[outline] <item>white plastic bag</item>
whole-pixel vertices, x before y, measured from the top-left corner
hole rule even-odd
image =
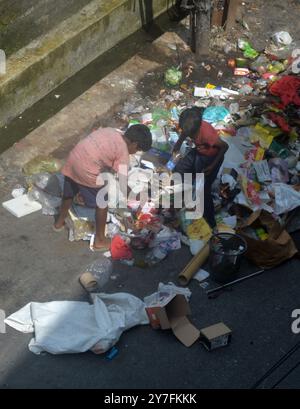
[[[179,294],[184,295],[187,301],[189,301],[189,297],[190,299],[192,293],[191,292],[188,288],[184,288],[176,286],[174,283],[170,282],[168,284],[160,283],[159,282],[158,291],[161,292],[167,292],[171,294]]]
[[[279,31],[281,32],[276,32],[272,37],[272,38],[274,42],[277,46],[286,46],[291,44],[293,40],[289,33],[285,31]]]
[[[271,190],[272,189],[275,195],[275,213],[278,215],[288,212],[300,206],[300,192],[295,191],[292,186],[282,183],[276,183],[271,186]]]

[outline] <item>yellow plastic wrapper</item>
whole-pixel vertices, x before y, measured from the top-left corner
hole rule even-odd
[[[74,241],[78,241],[86,239],[87,236],[95,233],[95,223],[92,222],[85,218],[78,218],[72,210],[69,210],[69,212],[68,216],[66,220],[66,223],[69,229],[72,229],[73,233]]]
[[[194,221],[189,225],[187,227],[187,234],[190,239],[195,240],[202,240],[208,242],[212,235],[212,231],[210,227],[203,217]]]
[[[265,150],[263,148],[259,147],[258,146],[255,157],[255,161],[259,161],[263,160],[265,154]]]
[[[260,146],[264,149],[268,149],[272,143],[274,138],[280,134],[280,130],[278,129],[265,126],[260,125],[262,124],[257,124],[254,128],[254,132],[251,138],[251,143],[254,143],[259,142]]]

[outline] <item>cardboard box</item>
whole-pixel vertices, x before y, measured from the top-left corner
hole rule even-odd
[[[192,345],[199,339],[200,331],[188,320],[187,315],[192,314],[188,302],[184,295],[172,294],[162,292],[158,292],[152,296],[152,301],[147,305],[146,309],[152,328],[157,329],[159,328],[163,330],[171,329],[178,340],[183,343],[186,347],[190,347]]]
[[[230,343],[232,331],[223,323],[219,323],[217,324],[200,330],[200,340],[209,351],[222,347],[226,346]]]

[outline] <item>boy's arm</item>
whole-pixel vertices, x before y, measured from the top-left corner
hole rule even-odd
[[[217,146],[219,147],[219,151],[215,157],[214,161],[207,167],[204,169],[204,173],[206,177],[207,176],[210,175],[219,164],[220,162],[223,158],[228,149],[228,145],[224,141],[220,139]]]

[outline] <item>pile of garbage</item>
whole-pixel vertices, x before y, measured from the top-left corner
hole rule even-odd
[[[132,158],[132,171],[149,169],[158,172],[169,172],[168,165],[173,148],[179,137],[179,115],[185,109],[194,105],[205,108],[203,119],[212,125],[229,147],[222,167],[213,187],[213,194],[218,232],[241,233],[248,245],[248,255],[257,265],[271,267],[294,255],[296,250],[291,238],[285,229],[289,214],[300,206],[300,143],[299,139],[300,121],[300,53],[288,32],[278,32],[273,37],[273,41],[262,54],[255,50],[248,41],[240,39],[237,45],[241,53],[239,57],[229,58],[228,66],[232,68],[232,80],[230,88],[198,83],[191,86],[185,82],[194,68],[171,67],[164,73],[165,88],[160,91],[158,99],[147,106],[126,102],[122,116],[127,119],[129,126],[138,123],[146,124],[150,128],[153,138],[153,148],[146,154]],[[128,203],[128,209],[112,209],[108,214],[106,235],[112,239],[111,253],[107,255],[130,265],[152,266],[165,259],[170,252],[181,248],[182,243],[189,246],[193,255],[198,254],[212,237],[212,230],[203,218],[195,220],[188,219],[185,208],[179,211],[159,208],[152,196],[151,201],[143,203],[136,200]],[[55,215],[60,204],[64,177],[59,174],[59,164],[52,158],[37,158],[23,169],[28,176],[28,196],[41,204],[44,214]],[[70,240],[92,240],[95,228],[95,211],[75,202],[67,220]],[[280,258],[266,254],[259,258],[253,250],[253,242],[259,247],[262,240],[274,250],[276,244]],[[192,141],[186,140],[180,150],[182,157],[192,148]],[[16,195],[25,193],[17,189]],[[138,177],[138,184],[144,182]]]
[[[194,105],[206,108],[202,118],[218,130],[220,136],[229,146],[222,168],[214,185],[213,194],[219,232],[237,232],[245,238],[248,245],[247,255],[257,264],[265,268],[274,266],[294,255],[297,251],[290,236],[286,231],[288,216],[300,206],[300,144],[299,140],[300,120],[300,52],[288,32],[277,32],[262,54],[257,52],[247,40],[240,39],[237,45],[241,53],[239,57],[229,58],[228,63],[233,75],[231,87],[220,87],[210,83],[191,87],[184,82],[184,77],[189,78],[191,66],[186,73],[181,67],[172,67],[165,72],[166,89],[161,90],[159,100],[148,111],[136,113],[133,108],[131,114],[126,112],[129,123],[144,123],[150,127],[153,137],[153,149],[150,153],[160,164],[165,163],[174,145],[179,138],[178,129],[179,115],[184,109]],[[177,214],[181,230],[181,242],[190,245],[193,254],[197,254],[213,234],[204,219],[190,222],[189,229],[182,220],[184,209]],[[259,257],[253,250],[253,240],[258,248],[263,240],[270,253]],[[182,156],[191,148],[187,141],[182,148]],[[152,157],[150,167],[160,170]],[[166,253],[157,252],[157,259],[164,258]],[[277,258],[272,254],[277,245]],[[140,163],[147,166],[149,158]],[[201,225],[195,234],[194,226]]]
[[[132,171],[154,170],[159,173],[168,173],[172,150],[179,137],[179,115],[185,109],[194,105],[205,108],[203,119],[212,125],[229,147],[212,191],[219,236],[215,234],[204,218],[190,218],[188,209],[160,208],[161,189],[147,201],[129,200],[127,209],[109,209],[106,235],[112,239],[110,252],[87,268],[80,278],[82,286],[92,293],[93,305],[86,303],[74,303],[72,314],[66,317],[75,325],[70,334],[56,329],[44,312],[45,308],[60,317],[70,310],[68,303],[32,304],[8,318],[6,323],[21,331],[36,332],[37,336],[30,342],[30,349],[37,354],[43,351],[56,353],[92,351],[99,354],[108,351],[116,344],[122,332],[136,325],[151,324],[152,328],[171,329],[183,345],[190,346],[200,338],[208,350],[230,344],[231,330],[223,323],[199,330],[187,321],[189,290],[167,285],[160,285],[157,292],[145,298],[144,302],[128,294],[113,294],[95,293],[110,280],[113,269],[109,258],[140,267],[153,266],[165,259],[170,252],[180,249],[183,244],[189,246],[194,257],[179,276],[179,282],[185,286],[211,254],[211,266],[221,274],[217,282],[222,282],[224,270],[231,273],[239,268],[240,256],[244,254],[253,262],[264,269],[271,268],[294,256],[298,251],[289,233],[300,228],[297,216],[300,205],[300,54],[288,32],[278,32],[273,37],[273,42],[260,54],[249,42],[242,39],[237,44],[242,56],[228,59],[228,66],[232,68],[232,87],[219,87],[212,84],[201,84],[191,87],[184,82],[193,68],[170,67],[165,74],[165,89],[161,90],[158,100],[148,106],[125,103],[123,116],[131,124],[142,123],[148,125],[153,135],[153,147],[148,153],[132,158]],[[17,186],[12,193],[17,198],[26,195],[32,200],[39,202],[45,215],[56,215],[60,205],[63,187],[63,176],[59,173],[60,165],[54,158],[38,158],[26,165],[27,187]],[[95,211],[75,201],[67,219],[70,240],[93,240],[95,228]],[[181,147],[182,157],[192,148],[192,142],[187,140]],[[51,333],[57,334],[56,338],[44,336],[44,328],[50,325]],[[132,190],[147,182],[141,177],[131,186]],[[199,270],[199,282],[209,277],[205,270]],[[174,192],[174,186],[163,186],[168,193]],[[116,349],[110,351],[109,360],[118,353]],[[111,324],[110,313],[114,316],[115,328]],[[40,315],[45,320],[37,327]],[[89,331],[82,331],[82,322]],[[65,343],[65,339],[74,339],[74,342]],[[44,343],[38,343],[42,333]],[[176,322],[171,314],[176,311]],[[85,319],[81,322],[78,318],[78,314]]]

